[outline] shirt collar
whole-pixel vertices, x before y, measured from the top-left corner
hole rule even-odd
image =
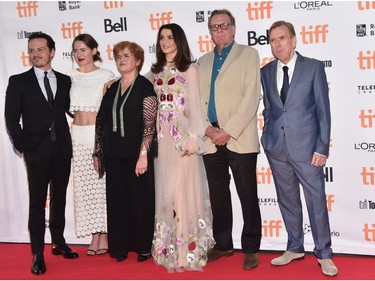
[[[283,66],[287,66],[289,69],[295,65],[297,58],[297,52],[296,54],[295,50],[292,58],[287,64],[283,64],[279,59],[278,64],[278,66],[281,68],[283,68]]]
[[[34,67],[34,71],[37,77],[44,77],[44,72],[46,71],[48,72],[48,76],[49,76],[52,70],[52,68],[48,69],[49,70],[44,70],[37,67]]]
[[[234,39],[231,44],[230,42],[230,44],[227,47],[223,48],[222,53],[221,51],[221,55],[229,56],[228,55],[234,43]],[[217,47],[216,45],[214,49],[215,55],[219,55],[218,52]]]

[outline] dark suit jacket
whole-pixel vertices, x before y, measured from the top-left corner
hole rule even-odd
[[[261,69],[262,79],[264,110],[263,109],[264,125],[261,141],[265,151],[270,155],[277,158],[280,155],[284,139],[284,133],[287,147],[291,157],[296,161],[311,161],[313,153],[316,152],[328,156],[330,140],[330,131],[331,123],[327,79],[322,61],[304,57],[297,53],[297,59],[292,79],[290,85],[286,100],[284,106],[281,100],[277,87],[277,66],[278,60],[274,60]]]
[[[5,115],[6,125],[15,147],[19,152],[24,153],[25,161],[31,161],[39,158],[43,153],[43,141],[51,136],[49,132],[53,120],[55,126],[57,137],[57,141],[65,157],[72,158],[72,145],[70,131],[65,112],[68,111],[70,102],[69,94],[71,85],[71,81],[69,77],[61,73],[54,71],[57,79],[57,91],[55,96],[53,109],[51,108],[40,87],[33,68],[29,69],[31,70],[10,77],[6,93],[5,110]],[[22,127],[20,122],[22,117]]]

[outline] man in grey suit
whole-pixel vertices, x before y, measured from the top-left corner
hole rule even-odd
[[[272,24],[270,31],[270,41],[272,52],[276,59],[265,66],[261,69],[264,107],[264,126],[261,141],[272,170],[280,209],[288,235],[287,250],[279,257],[272,260],[271,264],[278,266],[285,265],[296,259],[304,258],[304,243],[302,207],[300,197],[300,184],[302,185],[305,197],[313,237],[315,245],[314,252],[322,269],[323,274],[330,276],[337,275],[338,271],[332,260],[331,239],[325,189],[325,182],[323,170],[329,152],[331,120],[327,81],[323,63],[317,60],[305,57],[295,52],[296,36],[293,24],[283,21],[279,21]]]
[[[232,172],[241,206],[244,223],[241,238],[241,244],[244,255],[243,268],[249,270],[258,266],[258,255],[261,239],[261,220],[257,190],[256,169],[257,157],[260,148],[257,125],[257,113],[261,90],[259,56],[257,51],[253,47],[237,44],[234,39],[236,28],[234,16],[227,10],[213,10],[208,23],[209,30],[215,45],[214,51],[207,53],[198,60],[200,86],[203,109],[207,115],[206,126],[206,145],[209,151],[203,156],[208,180],[213,218],[213,233],[216,244],[208,253],[208,261],[213,261],[221,257],[233,255],[232,227],[233,219],[231,200],[229,167]]]

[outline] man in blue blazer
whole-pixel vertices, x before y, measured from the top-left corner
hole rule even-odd
[[[317,60],[304,57],[295,51],[296,41],[296,34],[292,24],[284,21],[277,21],[270,27],[270,41],[272,52],[276,59],[265,66],[261,69],[264,107],[264,126],[261,141],[272,170],[280,209],[288,235],[287,249],[283,255],[270,261],[274,265],[285,265],[296,259],[304,258],[304,241],[302,208],[300,196],[300,184],[303,189],[313,237],[315,245],[314,252],[322,269],[323,274],[331,276],[337,275],[338,271],[332,260],[331,238],[325,190],[325,182],[323,170],[329,152],[331,120],[327,81],[323,63]]]
[[[50,66],[55,53],[55,43],[49,35],[42,33],[34,33],[28,39],[28,52],[33,68],[21,74],[10,76],[6,92],[5,109],[5,117],[6,125],[15,148],[23,154],[26,165],[29,188],[29,219],[28,223],[32,252],[34,256],[31,268],[31,272],[37,276],[46,272],[46,268],[44,260],[45,210],[48,186],[50,187],[49,192],[50,197],[49,204],[50,213],[49,218],[49,226],[52,242],[52,254],[61,255],[66,258],[77,258],[78,254],[67,246],[63,235],[65,224],[66,191],[69,180],[72,151],[72,145],[69,127],[65,113],[69,108],[69,93],[72,82],[68,76],[55,71]]]

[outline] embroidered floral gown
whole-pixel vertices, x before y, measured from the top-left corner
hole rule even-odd
[[[158,100],[158,118],[157,122],[158,138],[158,156],[155,160],[155,180],[156,202],[155,225],[152,254],[156,263],[165,267],[170,271],[193,270],[200,270],[207,263],[207,252],[214,244],[212,233],[212,216],[207,182],[203,160],[200,154],[204,151],[202,138],[204,134],[203,116],[201,112],[198,84],[198,73],[196,64],[192,64],[186,72],[182,73],[175,68],[165,68],[162,72],[154,76],[154,87]],[[196,152],[189,156],[181,156],[174,146],[180,142],[190,151]]]

